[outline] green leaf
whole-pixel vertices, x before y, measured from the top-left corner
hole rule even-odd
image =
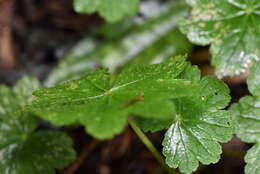
[[[190,63],[188,63],[184,70],[184,71],[181,72],[178,76],[179,79],[184,79],[189,80],[193,82],[199,82],[201,79],[201,73],[198,67],[196,66],[194,66]]]
[[[187,6],[183,3],[163,3],[164,7],[157,16],[148,18],[140,24],[133,23],[133,19],[126,21],[127,24],[122,24],[122,23],[105,26],[102,30],[108,31],[113,30],[116,34],[116,36],[107,36],[107,33],[100,34],[101,31],[93,36],[104,37],[106,40],[101,44],[96,43],[95,39],[88,37],[75,46],[70,53],[61,60],[59,64],[44,82],[45,86],[50,87],[68,80],[76,79],[90,73],[95,69],[102,67],[109,68],[110,72],[113,72],[122,66],[124,67],[127,62],[131,65],[154,63],[158,63],[174,55],[186,53],[191,50],[191,44],[187,41],[186,37],[177,30],[178,19],[187,13]],[[126,30],[122,29],[121,25],[127,25]]]
[[[260,167],[259,163],[260,157],[260,151],[259,147],[260,139],[260,100],[259,77],[260,62],[256,62],[251,69],[250,73],[250,77],[248,79],[247,84],[248,82],[248,87],[253,96],[246,96],[241,99],[238,104],[233,104],[230,109],[234,116],[237,122],[238,126],[236,133],[239,138],[246,142],[251,143],[256,143],[247,153],[245,160],[247,164],[245,168],[245,174],[258,174],[260,171]]]
[[[174,118],[170,118],[158,119],[158,117],[148,118],[146,118],[138,116],[142,114],[135,113],[137,116],[135,116],[134,119],[136,122],[136,123],[143,131],[147,132],[149,131],[154,132],[162,130],[166,128],[169,128],[174,121]],[[192,81],[192,82],[196,83],[200,81],[200,71],[197,66],[192,66],[191,63],[187,63],[187,65],[183,71],[176,77],[179,79],[183,79]],[[157,115],[157,116],[161,114],[166,115],[172,115],[176,114],[175,111],[176,109],[173,101],[167,101],[169,102],[168,105],[173,105],[173,107],[171,107],[171,109],[160,111],[157,109],[160,108],[167,106],[167,105],[159,101],[158,104],[154,102],[156,106],[150,108],[153,109],[152,114]],[[162,113],[157,113],[160,112]]]
[[[255,62],[251,69],[250,70],[250,76],[247,81],[248,87],[250,92],[255,96],[260,96],[260,75],[259,77],[260,71],[260,62]]]
[[[248,174],[256,174],[260,173],[260,164],[259,166],[260,158],[260,151],[259,142],[253,146],[249,151],[248,149],[247,155],[245,157],[245,161],[247,164],[245,168],[245,173]]]
[[[246,158],[245,156],[245,161],[247,164],[245,168],[245,173],[248,174],[258,174],[260,170],[259,162],[260,158],[260,151],[259,147],[260,139],[260,108],[259,104],[260,100],[259,96],[246,96],[241,99],[238,104],[233,104],[230,110],[231,110],[235,117],[238,124],[238,127],[236,133],[239,138],[246,142],[251,143],[256,143],[247,153]]]
[[[190,19],[182,19],[180,22],[180,27],[183,32],[188,35],[189,40],[196,44],[203,45],[212,44],[210,49],[213,56],[212,63],[216,68],[216,74],[220,77],[229,75],[233,76],[245,72],[250,63],[254,60],[259,60],[260,54],[258,46],[260,43],[260,27],[260,2],[256,0],[247,1],[243,0],[217,0],[219,1],[211,0],[188,0],[188,3],[192,5],[192,9]]]
[[[141,116],[136,116],[135,115],[134,120],[139,127],[144,131],[147,132],[149,131],[153,133],[159,131],[160,131],[166,128],[169,128],[174,120],[173,118],[165,119],[146,118],[140,117]]]
[[[75,152],[72,147],[72,141],[67,135],[62,132],[54,131],[44,131],[32,132],[38,127],[39,119],[29,114],[24,114],[17,117],[11,118],[0,122],[0,135],[1,139],[0,146],[0,173],[6,173],[29,174],[55,174],[55,168],[60,169],[64,168],[75,159]]]
[[[27,105],[34,90],[40,87],[40,84],[38,80],[28,76],[25,76],[25,77],[18,81],[17,85],[13,88],[13,90],[8,87],[4,85],[0,85],[0,119],[8,118],[12,116],[16,111],[22,109],[26,105]]]
[[[74,0],[74,7],[77,12],[82,13],[90,13],[99,12],[99,14],[107,20],[107,21],[112,22],[118,21],[127,16],[135,15],[138,11],[139,4],[139,0],[90,0]]]
[[[246,96],[241,99],[238,104],[233,104],[231,108],[231,110],[236,117],[237,123],[238,121],[239,126],[236,133],[237,133],[238,137],[242,139],[243,141],[251,143],[255,143],[259,141],[260,141],[260,134],[258,133],[260,124],[260,115],[259,113],[260,109],[259,104],[260,98],[255,96]]]
[[[125,128],[128,114],[139,114],[145,117],[155,117],[166,118],[170,116],[164,113],[171,114],[167,110],[172,111],[174,106],[167,99],[185,96],[195,92],[198,86],[189,80],[177,79],[175,78],[183,71],[187,64],[184,58],[180,56],[175,58],[170,59],[164,63],[141,67],[130,68],[123,71],[119,74],[114,82],[111,81],[111,77],[107,70],[99,70],[92,74],[80,79],[74,81],[68,82],[53,88],[44,89],[34,92],[35,99],[30,107],[37,114],[55,124],[63,125],[76,123],[78,122],[84,125],[88,133],[100,139],[108,139],[121,132]],[[156,111],[159,115],[154,114],[154,106],[161,102],[164,106]]]
[[[40,84],[36,79],[26,76],[19,81],[13,89],[11,89],[6,86],[0,86],[0,153],[0,173],[34,174],[55,174],[55,168],[62,169],[75,159],[75,153],[72,147],[72,143],[71,139],[61,132],[51,131],[42,131],[34,132],[40,122],[39,118],[28,112],[22,112],[27,104],[30,102],[32,93],[35,89],[39,88]]]
[[[234,129],[231,123],[231,116],[229,112],[223,110],[228,104],[230,100],[229,91],[228,87],[221,81],[219,81],[213,77],[206,76],[200,82],[200,89],[191,96],[175,99],[173,101],[175,105],[176,109],[175,113],[173,115],[173,120],[171,125],[165,135],[163,142],[163,153],[166,157],[166,162],[170,167],[177,168],[177,166],[182,173],[191,173],[196,170],[199,164],[199,161],[204,164],[216,163],[219,160],[221,152],[221,145],[217,142],[226,142],[230,140],[234,131]]]

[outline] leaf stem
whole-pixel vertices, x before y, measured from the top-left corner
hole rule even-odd
[[[178,174],[180,173],[176,170],[169,168],[166,164],[163,157],[162,156],[154,146],[150,140],[148,138],[136,124],[134,120],[130,117],[129,118],[129,123],[132,128],[143,143],[146,146],[156,159],[164,170],[171,174]]]

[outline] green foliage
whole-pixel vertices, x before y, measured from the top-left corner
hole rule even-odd
[[[153,133],[159,131],[160,131],[166,128],[169,128],[174,120],[174,118],[160,119],[156,118],[144,118],[139,116],[135,116],[134,119],[134,120],[139,127],[144,131],[147,132],[149,131]],[[174,113],[174,112],[175,111],[171,112]]]
[[[260,174],[260,168],[260,66],[260,62],[255,62],[251,69],[248,87],[252,95],[242,98],[238,104],[233,104],[229,111],[225,110],[230,101],[229,89],[223,82],[209,76],[201,78],[199,69],[186,61],[184,56],[167,59],[173,55],[190,51],[192,46],[180,32],[177,28],[179,18],[186,15],[188,9],[186,3],[173,1],[164,3],[165,7],[159,10],[158,14],[151,17],[133,17],[117,23],[107,24],[97,31],[84,39],[68,53],[50,75],[44,83],[45,86],[52,87],[39,89],[40,85],[38,81],[30,77],[25,77],[19,81],[13,89],[3,85],[0,88],[0,173],[35,174],[55,174],[55,170],[64,168],[75,159],[75,153],[71,139],[61,131],[36,130],[40,123],[38,116],[57,125],[69,125],[76,124],[83,125],[87,133],[98,139],[110,139],[124,130],[128,120],[128,115],[132,117],[130,124],[137,125],[144,131],[157,132],[167,128],[163,142],[163,153],[169,166],[188,174],[196,170],[200,162],[206,165],[218,162],[222,151],[220,143],[229,141],[236,130],[239,138],[246,142],[255,144],[248,152],[245,158],[247,164],[245,168],[246,174]],[[211,44],[210,50],[213,56],[212,63],[216,68],[216,74],[220,77],[228,75],[237,75],[245,71],[250,64],[259,60],[260,28],[260,3],[256,0],[185,0],[192,7],[190,19],[180,19],[180,27],[183,33],[187,34],[189,40],[196,44],[205,45]],[[109,22],[117,22],[123,18],[136,14],[138,10],[139,0],[74,0],[74,8],[81,13],[92,13],[97,12]],[[160,157],[152,146],[156,158]]]
[[[259,62],[255,62],[253,66],[250,71],[250,76],[247,81],[249,91],[255,96],[260,96],[260,78],[259,73],[260,75],[260,64]]]
[[[232,138],[233,130],[232,126],[230,126],[231,116],[227,111],[221,110],[227,105],[229,100],[228,89],[222,82],[216,82],[216,79],[209,77],[204,77],[201,82],[201,90],[195,95],[191,97],[174,100],[177,108],[177,111],[175,115],[175,119],[165,135],[163,142],[164,147],[163,152],[166,157],[166,163],[170,166],[175,168],[178,167],[184,173],[190,173],[198,168],[198,161],[204,164],[216,163],[219,160],[221,152],[221,145],[217,142],[227,142]]]
[[[82,13],[92,13],[97,12],[108,21],[111,22],[115,22],[120,20],[124,17],[126,16],[130,16],[136,14],[138,11],[139,4],[139,0],[74,0],[74,7],[77,12]]]
[[[75,153],[72,147],[72,143],[71,139],[61,132],[55,131],[40,131],[34,132],[38,126],[40,120],[31,113],[27,112],[21,112],[31,99],[31,95],[34,90],[41,86],[37,80],[30,77],[23,77],[12,90],[4,85],[0,86],[0,160],[0,173],[33,174],[55,174],[55,168],[60,169],[66,167],[69,163],[73,161],[75,157]]]
[[[260,171],[260,167],[259,163],[260,159],[260,150],[259,146],[260,142],[260,136],[259,132],[260,128],[260,94],[259,87],[260,83],[259,78],[260,62],[256,62],[251,69],[250,76],[248,80],[248,87],[253,96],[248,96],[244,97],[240,100],[238,104],[233,104],[231,109],[236,119],[238,125],[237,132],[237,136],[246,142],[251,143],[256,143],[248,152],[245,158],[247,164],[245,168],[245,174],[258,174]]]
[[[140,24],[134,23],[134,18],[120,23],[106,25],[103,27],[96,33],[92,36],[84,39],[72,49],[72,51],[62,59],[58,66],[49,76],[44,83],[44,85],[49,87],[65,81],[81,77],[91,72],[97,68],[102,67],[109,68],[110,72],[114,72],[120,67],[128,63],[132,65],[137,64],[157,63],[166,59],[171,56],[187,52],[191,50],[191,45],[187,40],[184,35],[177,30],[177,22],[179,18],[187,13],[187,6],[183,3],[164,3],[167,8],[164,7],[158,11],[158,15],[149,18],[149,17]],[[100,44],[96,44],[95,38],[96,36],[106,38],[105,42]]]
[[[200,86],[198,90],[190,96],[178,98],[172,100],[175,106],[175,111],[170,118],[162,120],[158,119],[154,120],[136,118],[137,122],[144,131],[152,131],[152,132],[166,128],[168,128],[163,141],[163,152],[166,157],[166,163],[171,167],[175,168],[179,167],[180,171],[184,173],[190,173],[196,170],[198,166],[198,160],[204,164],[216,163],[219,160],[221,152],[221,147],[218,142],[226,142],[230,140],[234,131],[232,124],[231,116],[229,112],[223,110],[228,104],[230,100],[229,91],[228,87],[221,81],[209,76],[205,77],[200,80],[200,74],[198,68],[188,65],[183,73],[179,74],[179,78],[189,79],[194,82],[198,82]]]
[[[129,68],[123,71],[117,76],[116,80],[111,80],[111,75],[105,70],[100,70],[83,78],[60,85],[56,87],[42,90],[34,92],[35,99],[30,107],[37,114],[53,123],[61,125],[70,124],[78,122],[86,126],[86,131],[90,134],[100,139],[105,139],[110,138],[122,131],[125,126],[128,114],[136,114],[145,117],[154,117],[165,118],[169,117],[174,109],[172,102],[168,99],[186,96],[197,90],[197,85],[188,80],[180,79],[175,79],[184,69],[187,65],[184,58],[180,56],[175,58],[170,59],[164,63],[142,67]],[[158,105],[163,107],[153,109]]]
[[[260,43],[260,27],[260,2],[256,0],[217,0],[219,1],[211,0],[186,0],[192,7],[190,19],[182,19],[180,23],[180,27],[183,32],[187,34],[190,41],[197,44],[204,45],[212,44],[210,49],[213,56],[212,63],[216,68],[216,74],[220,77],[230,75],[238,75],[242,72],[245,72],[249,64],[254,60],[259,60],[260,54],[258,46]]]
[[[24,108],[30,99],[31,95],[33,91],[34,90],[40,87],[40,83],[35,79],[30,77],[25,77],[16,83],[18,84],[12,89],[4,85],[0,85],[0,119],[8,119],[14,115],[14,113]]]

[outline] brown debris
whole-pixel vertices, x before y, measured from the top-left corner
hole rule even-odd
[[[15,0],[0,0],[0,68],[8,68],[6,69],[12,68],[14,67],[16,63],[15,58],[14,48],[12,34],[12,28],[11,28],[13,16],[14,16],[15,2]]]
[[[90,153],[97,147],[100,142],[101,141],[96,140],[92,140],[89,144],[85,145],[75,161],[74,162],[73,164],[66,169],[65,169],[63,174],[75,174],[85,160],[89,154]]]

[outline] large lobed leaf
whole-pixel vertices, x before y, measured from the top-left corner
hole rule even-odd
[[[54,131],[39,131],[35,132],[35,130],[38,126],[40,120],[31,113],[26,112],[22,112],[25,106],[29,103],[32,92],[40,86],[39,82],[35,79],[30,77],[23,77],[12,90],[6,86],[0,86],[0,140],[0,173],[32,174],[55,174],[55,168],[60,169],[66,167],[69,163],[73,161],[75,157],[75,153],[72,147],[72,140],[62,132]]]
[[[139,4],[139,0],[74,0],[74,7],[77,12],[82,13],[92,13],[97,12],[108,21],[111,22],[119,21],[120,20],[124,17],[133,15],[137,13],[138,12]]]
[[[247,82],[248,83],[248,87],[253,96],[248,96],[244,97],[240,100],[238,104],[233,104],[231,109],[236,119],[238,125],[237,132],[237,136],[246,142],[251,143],[256,143],[247,153],[245,160],[247,164],[245,168],[245,174],[260,174],[260,147],[259,149],[260,142],[260,88],[259,90],[260,83],[259,78],[260,62],[256,62],[251,69],[250,76]]]
[[[188,35],[189,40],[196,44],[205,45],[211,44],[211,52],[213,56],[212,63],[216,68],[216,74],[220,77],[229,75],[233,76],[245,72],[250,63],[254,60],[259,60],[260,54],[258,46],[260,43],[260,4],[259,0],[190,0],[186,0],[192,7],[191,15],[189,19],[182,19],[180,23],[180,27],[183,32]]]
[[[113,82],[110,74],[105,70],[100,70],[83,78],[65,83],[56,87],[39,90],[34,93],[35,98],[30,109],[42,117],[56,124],[63,125],[75,123],[79,122],[85,126],[88,133],[100,139],[108,139],[121,132],[125,128],[128,114],[136,114],[145,117],[152,117],[168,118],[174,109],[174,104],[168,99],[179,97],[186,96],[192,93],[197,89],[197,85],[188,80],[180,79],[176,78],[184,69],[187,65],[184,58],[180,56],[175,58],[170,59],[164,63],[141,67],[136,67],[127,69],[121,72]]]
[[[223,110],[228,104],[230,100],[229,91],[228,87],[221,81],[209,76],[205,77],[200,80],[200,73],[197,67],[187,65],[185,71],[178,75],[181,78],[193,81],[199,83],[199,89],[189,97],[183,97],[171,100],[175,106],[175,109],[170,118],[166,119],[142,119],[138,116],[136,120],[140,127],[145,131],[156,131],[168,128],[163,141],[163,153],[166,157],[166,162],[170,167],[177,168],[177,166],[182,173],[191,173],[196,170],[199,164],[199,161],[204,164],[216,163],[219,159],[222,151],[219,142],[226,142],[230,140],[234,131],[232,124],[231,116],[229,112]]]

